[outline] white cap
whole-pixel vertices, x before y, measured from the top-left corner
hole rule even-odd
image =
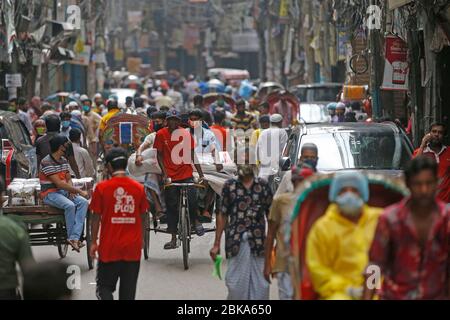
[[[88,96],[84,94],[80,96],[80,101],[82,101],[82,102],[86,100],[89,100]]]
[[[148,100],[148,97],[146,95],[142,94],[140,97],[141,99]]]
[[[74,101],[72,101],[67,105],[70,107],[78,107],[78,103]]]
[[[278,123],[282,121],[283,119],[283,117],[279,114],[272,114],[270,117],[270,122],[273,123]]]
[[[102,95],[100,93],[96,93],[94,97],[94,99],[101,98],[102,98]]]

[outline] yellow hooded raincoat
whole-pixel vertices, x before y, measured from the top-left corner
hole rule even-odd
[[[368,263],[368,254],[374,235],[378,219],[383,209],[375,208],[364,205],[362,215],[358,223],[354,223],[340,214],[337,204],[331,204],[328,208],[324,216],[318,219],[312,227],[307,239],[306,256],[306,261],[311,277],[314,288],[319,295],[321,299],[338,299],[340,300],[353,299],[348,293],[348,288],[361,288],[364,281],[364,271]]]

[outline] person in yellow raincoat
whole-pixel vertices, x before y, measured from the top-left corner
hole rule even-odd
[[[314,289],[318,294],[320,299],[339,300],[360,299],[363,291],[364,271],[368,262],[368,254],[374,235],[378,219],[383,209],[370,207],[366,204],[369,198],[369,189],[367,177],[358,172],[336,173],[330,187],[329,198],[331,203],[327,209],[326,213],[315,222],[308,235],[306,247],[306,263],[311,276]]]

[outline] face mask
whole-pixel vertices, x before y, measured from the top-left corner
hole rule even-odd
[[[43,135],[45,134],[46,130],[46,128],[44,127],[37,127],[36,130],[37,134],[42,136]]]
[[[83,111],[88,112],[90,111],[91,107],[87,105],[84,105],[83,107]]]
[[[307,159],[302,162],[308,165],[315,170],[316,170],[317,164],[318,161],[315,159]]]
[[[361,211],[362,206],[363,208],[364,202],[360,196],[352,192],[346,192],[336,197],[336,202],[341,212],[346,215],[351,216],[357,216]]]
[[[201,126],[201,121],[197,121],[199,120],[195,121],[189,120],[189,124],[191,128],[197,128]]]
[[[154,123],[153,125],[153,129],[156,133],[157,132],[164,127],[163,126],[163,125],[158,123]]]
[[[8,111],[12,112],[16,112],[17,109],[15,104],[11,104],[10,106],[9,104]]]
[[[217,103],[217,105],[223,107],[224,105],[224,100],[218,100]]]
[[[62,121],[62,127],[64,128],[68,128],[70,125],[70,121]]]

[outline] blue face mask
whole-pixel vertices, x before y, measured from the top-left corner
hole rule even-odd
[[[90,111],[91,107],[87,105],[85,105],[81,108],[83,108],[83,111],[88,112]]]
[[[70,127],[70,121],[62,121],[61,125],[62,125],[63,128],[67,128]]]
[[[349,216],[356,216],[360,213],[364,203],[363,199],[358,195],[352,192],[346,192],[336,197],[336,201],[335,201],[339,208],[342,213]]]

